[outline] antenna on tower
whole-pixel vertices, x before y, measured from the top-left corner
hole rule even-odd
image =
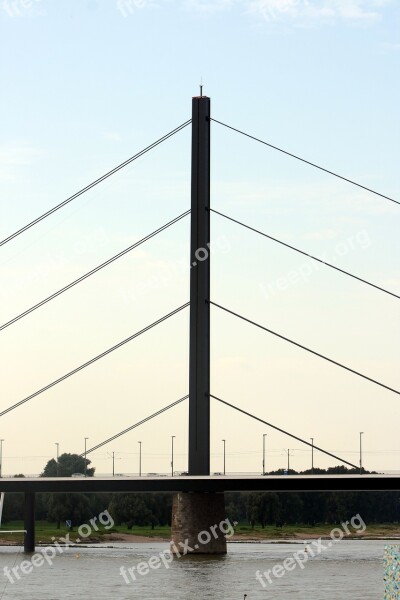
[[[201,76],[200,85],[200,97],[203,97],[203,79]]]

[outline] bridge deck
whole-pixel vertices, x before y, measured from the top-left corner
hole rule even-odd
[[[400,475],[364,475],[313,475],[302,476],[298,475],[276,476],[188,476],[168,477],[162,476],[122,477],[40,478],[0,478],[0,492],[180,492],[266,491],[281,492],[332,491],[400,491]]]

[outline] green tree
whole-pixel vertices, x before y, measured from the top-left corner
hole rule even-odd
[[[112,499],[109,506],[109,511],[117,524],[127,524],[128,528],[132,528],[134,524],[140,526],[150,525],[153,529],[158,525],[162,525],[169,524],[171,517],[172,499],[170,494],[115,494]]]
[[[85,470],[85,458],[77,454],[64,453],[59,456],[58,466],[56,460],[52,459],[48,461],[41,475],[43,477],[69,477],[74,473],[79,473],[83,474]],[[91,463],[90,459],[86,459],[86,473],[89,477],[94,475],[95,468],[87,468]]]
[[[23,516],[24,504],[24,493],[11,493],[6,493],[4,496],[4,503],[3,508],[2,523],[6,523],[10,521],[17,521],[21,520]]]
[[[48,521],[56,521],[59,529],[61,521],[71,520],[73,525],[77,525],[80,524],[93,516],[90,510],[90,504],[89,499],[85,494],[77,493],[60,493],[56,494],[47,494],[47,517]]]
[[[61,521],[70,520],[74,523],[80,523],[91,516],[89,507],[90,503],[88,498],[85,494],[73,493],[65,494],[43,494],[40,499],[43,512],[45,513],[48,521],[56,521],[58,530],[61,525]],[[70,477],[75,473],[79,473],[83,474],[85,469],[85,458],[77,454],[64,453],[59,456],[58,466],[56,460],[52,459],[47,462],[40,477]],[[91,478],[94,474],[96,468],[89,468],[91,461],[86,458],[86,475]]]
[[[253,528],[255,523],[259,523],[263,529],[266,524],[274,522],[277,523],[280,519],[280,511],[279,498],[277,494],[261,492],[262,493],[251,493],[248,498],[248,514],[249,520]]]

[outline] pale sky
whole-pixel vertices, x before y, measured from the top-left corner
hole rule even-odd
[[[0,239],[8,235],[189,118],[201,77],[214,117],[399,200],[399,107],[400,5],[394,0],[131,0],[0,0]],[[399,300],[306,259],[214,214],[212,218],[212,300],[399,390]],[[399,294],[399,206],[316,170],[212,123],[212,207]],[[212,393],[330,451],[358,464],[359,431],[364,431],[364,466],[369,469],[400,470],[399,396],[344,371],[212,307]],[[73,289],[0,333],[1,411],[189,300],[189,217]],[[0,249],[0,323],[8,320],[190,207],[190,131],[189,127],[136,162]],[[83,452],[85,436],[89,448],[188,393],[188,308],[91,367],[1,418],[4,474],[38,474],[60,445],[60,452]],[[291,451],[291,467],[303,470],[311,465],[310,451],[298,443],[212,401],[212,471],[222,471],[222,438],[226,439],[227,472],[262,472],[262,434],[267,433],[267,469],[286,467],[285,448]],[[169,471],[171,435],[175,435],[175,469],[187,470],[187,402],[99,450],[91,457],[98,473],[111,472],[111,451],[117,452],[117,473],[133,473],[138,471],[138,440],[142,441],[144,473]],[[337,462],[316,453],[315,466],[333,466]]]

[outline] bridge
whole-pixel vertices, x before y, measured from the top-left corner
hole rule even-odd
[[[220,493],[237,491],[246,492],[252,491],[265,492],[301,492],[380,491],[391,491],[399,489],[399,476],[375,474],[363,474],[362,478],[358,474],[336,475],[290,475],[286,476],[277,475],[255,476],[240,475],[214,476],[154,476],[117,477],[47,478],[43,477],[33,478],[8,478],[0,481],[0,489],[4,492],[37,493],[65,493],[70,492],[83,493],[104,492],[127,493],[163,492],[182,493]]]
[[[361,462],[356,465],[311,442],[213,394],[210,385],[210,310],[211,306],[262,331],[317,357],[392,394],[400,394],[397,390],[367,373],[363,373],[302,343],[215,302],[210,291],[210,218],[213,213],[289,249],[357,281],[362,285],[372,287],[378,293],[383,293],[399,299],[399,295],[357,275],[310,254],[292,245],[212,208],[210,202],[210,129],[213,122],[289,156],[379,197],[384,201],[400,204],[397,200],[349,179],[237,129],[212,117],[210,98],[201,95],[192,99],[192,117],[152,144],[0,242],[3,246],[48,217],[188,126],[192,127],[192,151],[191,208],[140,240],[0,326],[0,331],[9,327],[136,248],[189,215],[191,219],[190,276],[190,300],[152,323],[10,406],[0,411],[0,417],[15,410],[69,378],[182,311],[190,308],[190,324],[189,387],[188,394],[145,418],[108,438],[82,454],[85,459],[87,455],[183,402],[189,403],[189,436],[188,475],[177,477],[149,477],[0,478],[0,492],[21,492],[25,494],[25,552],[32,552],[35,547],[35,494],[39,492],[174,492],[173,523],[173,537],[176,544],[189,530],[195,538],[199,531],[207,529],[219,515],[224,518],[224,492],[229,491],[396,491],[400,490],[400,478],[396,476],[364,473]],[[250,419],[256,420],[305,445],[313,451],[320,452],[359,472],[347,475],[264,476],[210,476],[210,401],[222,404]],[[215,552],[226,552],[224,539]]]

